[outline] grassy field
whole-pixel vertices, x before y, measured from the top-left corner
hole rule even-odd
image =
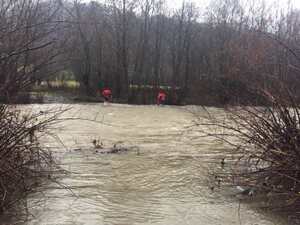
[[[80,83],[75,80],[70,80],[64,81],[56,80],[54,81],[48,81],[50,82],[43,81],[40,85],[36,85],[34,86],[34,90],[38,90],[43,89],[41,90],[52,88],[58,89],[63,88],[72,89],[76,89],[80,88]]]

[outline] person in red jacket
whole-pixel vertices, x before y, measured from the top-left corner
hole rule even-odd
[[[112,93],[111,89],[107,88],[103,88],[102,93],[102,95],[105,101],[108,102],[112,101]]]
[[[166,93],[162,90],[161,89],[158,93],[157,98],[157,105],[164,104],[166,100]]]

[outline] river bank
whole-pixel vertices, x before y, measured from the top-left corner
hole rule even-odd
[[[212,79],[202,78],[197,86],[186,89],[181,87],[161,86],[157,87],[149,85],[129,85],[127,94],[124,94],[118,97],[113,88],[113,102],[118,103],[140,105],[149,105],[156,104],[157,93],[159,89],[163,89],[167,95],[167,98],[165,104],[170,105],[195,105],[224,107],[226,105],[241,105],[239,104],[253,105],[262,104],[263,100],[256,90],[252,90],[247,86],[239,81],[232,80],[221,77],[217,79]],[[31,103],[57,103],[103,102],[103,98],[96,87],[91,88],[88,94],[86,90],[80,86],[78,82],[72,80],[70,81],[52,81],[48,83],[43,83],[34,86],[29,90],[20,94],[18,98],[16,98],[14,103],[28,104]]]

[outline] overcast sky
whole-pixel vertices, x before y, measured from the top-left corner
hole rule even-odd
[[[300,0],[255,0],[258,1],[264,1],[268,4],[275,4],[281,7],[286,8],[286,7],[288,4],[288,2],[291,2],[295,8],[296,8],[300,9]],[[204,9],[208,6],[209,2],[214,1],[212,0],[184,0],[187,2],[193,1],[196,5],[202,9]],[[183,0],[166,0],[170,8],[179,8],[182,4]],[[101,2],[105,2],[105,0],[95,0]],[[82,0],[85,2],[89,2],[91,0]],[[244,0],[247,1],[251,1],[249,0]]]
[[[275,1],[279,6],[285,7],[288,3],[290,1],[295,7],[300,9],[300,0],[266,0],[264,1],[268,4],[274,4]],[[199,7],[204,8],[207,6],[210,1],[211,0],[190,0],[193,2]],[[182,0],[167,0],[169,6],[173,8],[173,7],[176,8],[180,7],[182,3]],[[262,1],[264,0],[260,0]]]

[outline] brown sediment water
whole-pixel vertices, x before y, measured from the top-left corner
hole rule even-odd
[[[59,161],[62,168],[67,170],[71,173],[59,179],[60,185],[52,183],[42,188],[41,192],[36,192],[28,197],[29,218],[25,225],[135,225],[139,224],[180,225],[186,224],[195,225],[280,225],[284,223],[273,216],[268,215],[245,204],[239,206],[238,202],[227,196],[214,192],[209,188],[207,180],[207,170],[211,167],[216,166],[215,159],[222,155],[224,148],[223,144],[207,138],[197,139],[200,133],[195,130],[187,128],[193,124],[194,115],[189,112],[188,107],[154,106],[135,106],[112,104],[73,104],[71,109],[63,116],[70,119],[61,123],[53,132],[58,137],[43,137],[43,145],[49,147]],[[110,147],[115,144],[126,147],[130,150],[120,154],[101,154],[95,150],[92,143],[94,139],[99,140],[105,146]],[[61,106],[65,105],[32,105],[33,110],[44,110],[49,107]],[[222,110],[211,108],[211,113],[219,114]],[[57,138],[61,140],[64,146],[58,142]],[[72,190],[65,189],[63,184]],[[73,120],[69,118],[81,118]]]

